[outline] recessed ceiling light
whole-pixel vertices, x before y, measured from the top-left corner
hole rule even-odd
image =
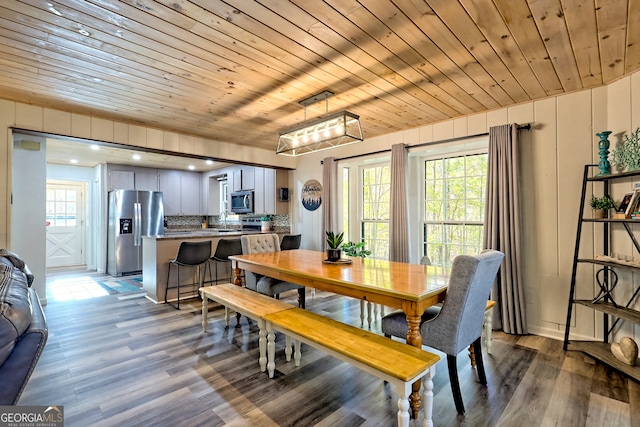
[[[195,168],[195,166],[193,165],[189,165],[188,168],[190,170],[194,170]]]
[[[101,148],[98,145],[94,144],[93,144],[89,147],[93,150],[98,150]]]
[[[48,3],[47,6],[49,11],[50,11],[55,14],[59,16],[62,16],[61,12],[58,11],[53,5],[54,4]]]
[[[78,162],[78,160],[76,159],[72,159],[71,158],[70,163],[75,164],[79,163]]]
[[[140,160],[141,158],[141,156],[137,154],[133,154],[132,157],[135,160]]]
[[[206,164],[208,165],[212,165],[214,163],[213,160],[209,159],[207,161],[206,159]]]
[[[87,31],[83,29],[78,30],[79,33],[83,35],[88,37],[89,35],[90,37],[90,33]]]

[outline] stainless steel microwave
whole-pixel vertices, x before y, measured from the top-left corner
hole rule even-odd
[[[243,191],[235,192],[231,193],[231,211],[238,214],[245,213],[254,213],[254,192],[249,190],[247,191]]]

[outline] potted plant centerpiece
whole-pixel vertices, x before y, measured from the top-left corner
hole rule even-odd
[[[337,261],[341,259],[341,246],[343,242],[344,234],[343,232],[337,233],[337,234],[332,231],[326,231],[327,240],[326,240],[329,247],[327,250],[327,254],[328,260],[333,262]]]
[[[615,209],[616,207],[614,203],[610,198],[606,196],[600,198],[592,195],[590,202],[590,206],[594,211],[594,218],[607,218],[607,211],[610,209]]]
[[[261,231],[266,232],[271,231],[272,220],[271,216],[267,215],[260,217],[261,221]]]
[[[347,256],[366,258],[367,256],[371,255],[371,251],[366,249],[364,240],[358,243],[351,242],[349,241],[342,246],[342,249]]]

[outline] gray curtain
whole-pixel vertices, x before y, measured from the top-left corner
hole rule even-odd
[[[522,234],[521,229],[518,127],[515,123],[490,128],[489,137],[488,168],[483,247],[487,249],[495,249],[504,253],[505,257],[493,288],[491,298],[496,301],[498,310],[494,310],[494,326],[512,334],[527,334],[524,283],[522,277]]]
[[[323,225],[321,239],[320,241],[323,242],[324,251],[326,248],[326,231],[340,232],[340,225],[338,220],[337,203],[337,163],[334,157],[329,157],[324,159],[323,160],[323,194],[322,198],[323,216]]]
[[[390,236],[389,261],[409,262],[408,214],[406,182],[408,157],[408,153],[404,144],[396,144],[392,146],[391,167],[391,183],[390,196],[391,200],[390,215]]]

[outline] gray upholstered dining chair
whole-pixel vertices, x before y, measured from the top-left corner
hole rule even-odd
[[[296,289],[298,292],[298,303],[301,308],[305,308],[305,290],[304,286],[284,281],[269,277],[259,275],[249,271],[245,271],[245,284],[246,288],[271,296],[278,298],[280,293]],[[280,252],[280,243],[278,235],[274,233],[268,234],[257,234],[241,235],[242,254],[251,254],[273,252]]]
[[[460,255],[454,259],[445,299],[441,307],[430,307],[423,313],[420,326],[423,345],[434,348],[446,354],[451,387],[457,412],[464,415],[464,409],[457,371],[457,355],[472,344],[474,350],[479,381],[483,386],[487,384],[482,358],[481,341],[484,315],[488,298],[504,255],[503,253],[495,250],[487,250],[476,256]],[[405,314],[401,311],[395,311],[382,318],[381,330],[385,336],[393,336],[405,339],[408,329]]]

